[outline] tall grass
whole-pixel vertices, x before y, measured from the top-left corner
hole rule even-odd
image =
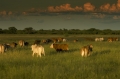
[[[10,49],[6,52],[5,53],[0,55],[0,79],[119,79],[120,77],[120,56],[120,42],[117,42],[109,43],[105,41],[105,42],[84,41],[82,41],[75,43],[71,42],[73,41],[68,41],[67,43],[69,46],[70,51],[66,52],[59,53],[54,50],[49,48],[50,44],[41,44],[44,46],[45,50],[46,56],[38,57],[32,57],[32,52],[30,46],[21,48],[18,45],[18,47],[14,49]],[[80,54],[80,48],[85,45],[89,45],[87,44],[92,44],[93,46],[93,50],[92,54],[88,57],[81,57]],[[27,41],[33,42],[34,39],[38,39],[34,37],[35,38],[27,39],[26,37]],[[3,41],[11,42],[12,41],[7,39]],[[16,40],[14,37],[14,40],[18,41],[18,37]],[[69,39],[73,39],[72,37]]]

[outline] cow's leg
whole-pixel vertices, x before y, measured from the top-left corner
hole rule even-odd
[[[45,57],[45,54],[44,47],[41,54],[43,54]]]
[[[32,55],[34,58],[34,51]]]
[[[39,55],[41,58],[41,53],[36,54]]]
[[[45,56],[45,52],[43,52],[44,57]]]
[[[85,55],[85,57],[87,57],[88,52],[86,48],[84,53]]]
[[[90,52],[88,50],[88,56],[90,56]]]

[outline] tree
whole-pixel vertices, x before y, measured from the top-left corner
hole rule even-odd
[[[87,33],[90,34],[98,34],[100,31],[99,30],[94,28],[91,28],[87,30]]]
[[[34,32],[33,28],[31,27],[27,27],[29,28],[25,28],[24,31],[25,33],[29,34],[33,34]]]
[[[1,33],[2,35],[3,31],[0,27],[0,35]]]
[[[8,29],[10,34],[16,34],[17,33],[17,29],[14,27],[9,27]]]
[[[110,29],[104,29],[103,31],[104,35],[109,34],[109,35],[113,33],[114,32]]]

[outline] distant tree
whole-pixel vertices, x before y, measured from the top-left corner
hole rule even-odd
[[[8,29],[4,29],[3,32],[5,34],[9,34],[9,30]]]
[[[110,29],[104,29],[103,32],[104,35],[110,34],[109,35],[113,33],[114,32]]]
[[[0,27],[0,35],[1,33],[2,35],[3,31]]]
[[[31,27],[27,27],[29,28],[25,28],[24,31],[26,34],[33,34],[34,32],[33,28]]]
[[[9,27],[8,29],[10,34],[16,34],[17,33],[17,29],[14,27]]]
[[[101,31],[100,30],[93,28],[89,28],[91,29],[86,30],[88,34],[97,34]]]

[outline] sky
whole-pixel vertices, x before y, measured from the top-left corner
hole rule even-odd
[[[0,0],[0,28],[3,29],[7,29],[10,27],[16,27],[16,28],[21,30],[25,28],[31,27],[36,30],[45,29],[45,30],[54,29],[81,29],[79,30],[94,28],[102,30],[107,29],[116,30],[120,30],[120,0],[101,0],[97,1],[93,0],[49,0],[51,1],[45,0]]]

